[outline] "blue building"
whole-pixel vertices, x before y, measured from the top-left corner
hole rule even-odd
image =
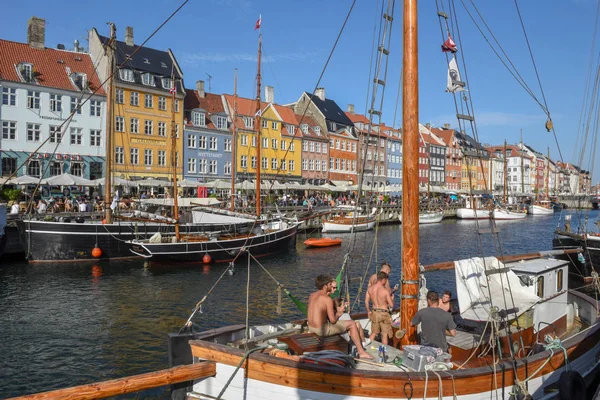
[[[184,161],[184,178],[201,182],[209,182],[218,179],[231,180],[232,164],[232,137],[229,129],[228,118],[221,96],[204,92],[204,81],[198,81],[195,90],[186,89],[185,108],[183,153]]]
[[[45,20],[33,17],[29,21],[27,43],[0,40],[0,114],[1,126],[0,147],[2,176],[10,176],[13,172],[16,176],[27,175],[44,178],[67,173],[89,179],[101,178],[104,174],[106,127],[106,98],[90,56],[77,46],[73,51],[65,50],[62,45],[55,49],[45,47]]]
[[[388,137],[387,141],[386,158],[387,182],[392,194],[397,194],[401,192],[402,188],[402,140],[400,131],[396,129],[386,127],[387,130],[383,132],[386,133]]]

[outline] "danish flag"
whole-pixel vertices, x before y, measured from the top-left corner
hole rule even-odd
[[[177,91],[175,87],[173,87],[169,89],[169,93],[174,95],[174,93],[175,95]]]
[[[256,22],[254,31],[255,30],[260,29],[261,25],[262,19],[261,15],[259,15],[259,18]]]

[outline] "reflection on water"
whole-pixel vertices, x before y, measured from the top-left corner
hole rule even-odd
[[[166,334],[179,329],[189,316],[194,306],[210,289],[228,266],[219,264],[207,265],[162,265],[158,268],[147,267],[141,261],[88,264],[38,265],[15,263],[0,266],[0,338],[0,398],[8,397],[158,370],[168,366]],[[343,238],[342,246],[320,249],[306,249],[302,243],[307,235],[299,233],[296,251],[259,260],[262,266],[297,297],[303,301],[314,288],[313,278],[320,273],[337,274],[347,252],[352,249],[347,265],[352,276],[362,276],[365,266],[386,260],[393,265],[391,280],[398,281],[400,276],[401,225],[380,226],[376,237],[375,232],[328,235]],[[481,255],[480,246],[489,255],[498,255],[491,235],[483,235],[481,246],[476,243],[476,221],[446,220],[439,224],[420,226],[420,262],[426,264]],[[194,318],[199,330],[235,323],[243,323],[245,317],[248,264],[244,261],[237,264],[233,275],[226,274],[204,304],[202,313]],[[552,216],[529,217],[521,221],[498,221],[503,252],[510,254],[550,249],[553,230],[561,223],[559,213]],[[301,317],[294,305],[284,295],[281,315],[277,315],[277,284],[259,265],[252,263],[250,267],[250,322],[284,321]],[[438,290],[452,289],[455,275],[450,271],[431,273],[428,277],[428,287]],[[129,398],[168,398],[168,389],[155,389]],[[590,225],[597,217],[598,211],[589,214]],[[353,280],[351,293],[357,293],[358,282]]]

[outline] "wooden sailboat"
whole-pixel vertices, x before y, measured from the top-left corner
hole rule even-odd
[[[348,343],[338,336],[320,338],[306,332],[306,321],[254,326],[235,325],[197,334],[171,335],[171,343],[183,346],[188,339],[194,363],[214,362],[217,370],[213,376],[195,380],[189,392],[189,398],[222,398],[301,399],[311,398],[344,399],[452,398],[465,399],[509,398],[528,395],[537,398],[582,398],[599,362],[600,328],[597,301],[581,293],[567,289],[566,262],[551,258],[545,253],[503,258],[504,264],[497,259],[479,258],[447,263],[443,267],[455,269],[460,288],[459,303],[469,296],[470,279],[482,279],[490,284],[489,302],[498,302],[506,288],[501,283],[510,280],[518,304],[497,304],[495,308],[486,308],[469,302],[459,305],[463,315],[473,319],[476,330],[460,328],[457,336],[451,340],[452,362],[434,363],[424,370],[411,361],[423,359],[412,345],[417,345],[417,331],[410,323],[417,310],[420,285],[418,218],[418,111],[417,0],[404,0],[403,128],[404,138],[402,260],[402,298],[399,329],[405,332],[398,343],[386,348],[393,362],[376,363],[359,361],[353,368],[342,368],[329,358],[320,361],[304,351],[331,349],[349,351]],[[365,315],[355,315],[364,327],[368,321]],[[468,311],[471,307],[482,315],[474,316]]]

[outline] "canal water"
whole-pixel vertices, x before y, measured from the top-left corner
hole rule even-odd
[[[0,267],[0,398],[9,397],[99,381],[168,368],[166,336],[182,327],[197,302],[205,296],[229,266],[225,265],[145,265],[143,261],[84,264],[29,265],[19,261],[3,261]],[[332,235],[344,239],[341,248],[305,249],[302,243],[309,234],[299,233],[296,248],[286,253],[258,260],[262,264],[242,262],[235,265],[233,275],[226,273],[207,298],[200,314],[193,319],[197,330],[245,322],[247,277],[250,270],[250,324],[301,318],[301,314],[287,297],[282,298],[282,314],[277,315],[277,296],[275,278],[303,302],[314,288],[314,277],[322,273],[337,274],[347,253],[347,263],[351,277],[362,276],[370,260],[370,273],[374,272],[374,264],[386,260],[392,264],[391,280],[397,282],[400,277],[401,225],[386,225],[367,233]],[[445,220],[441,223],[420,227],[420,262],[425,264],[483,255],[498,255],[497,248],[507,254],[524,253],[551,249],[554,228],[564,224],[564,214],[556,213],[551,216],[531,216],[519,221],[498,221],[502,247],[495,245],[492,235],[484,235],[482,246],[478,245],[475,221]],[[428,288],[438,290],[454,289],[453,271],[428,273]],[[122,398],[169,398],[169,389],[160,388]],[[588,213],[589,225],[598,218],[598,210]],[[351,293],[357,293],[358,281],[353,280]],[[488,221],[479,223],[483,229]]]

